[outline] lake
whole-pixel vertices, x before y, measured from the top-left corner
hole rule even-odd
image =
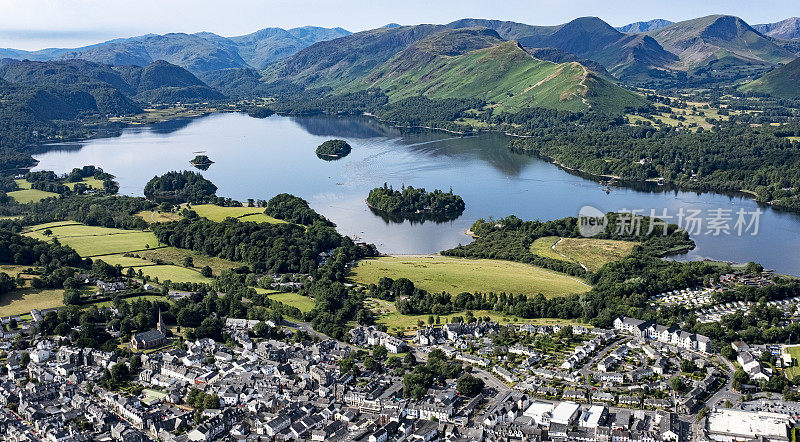
[[[720,209],[734,217],[728,224],[733,229],[738,209],[753,213],[759,206],[749,198],[716,194],[613,187],[608,194],[599,183],[582,178],[538,158],[509,151],[508,137],[494,133],[463,138],[439,131],[397,129],[366,118],[292,117],[273,116],[262,120],[236,113],[223,113],[193,119],[175,120],[151,126],[125,129],[120,136],[47,146],[34,156],[40,163],[35,170],[54,170],[59,174],[84,165],[96,165],[117,176],[122,194],[142,195],[144,184],[154,176],[172,170],[193,169],[188,162],[200,151],[216,162],[202,174],[218,186],[218,194],[244,201],[248,198],[267,199],[283,191],[303,197],[316,210],[336,223],[340,232],[376,244],[381,252],[395,254],[428,254],[471,241],[464,232],[477,218],[500,218],[513,214],[523,219],[552,219],[577,215],[582,206],[593,206],[605,212],[626,209],[666,211],[671,217],[681,210],[701,210],[705,217],[711,210]],[[755,261],[783,273],[800,274],[800,223],[800,216],[763,207],[756,236],[708,233],[705,224],[701,235],[693,235],[698,248],[676,259],[715,259],[738,262]],[[370,212],[364,201],[370,189],[387,183],[399,189],[402,185],[454,191],[466,200],[466,212],[456,220],[443,223],[428,222],[391,222]],[[344,138],[353,148],[351,155],[337,161],[324,161],[315,156],[315,148],[329,138]]]

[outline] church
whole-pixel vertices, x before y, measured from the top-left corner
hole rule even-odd
[[[167,342],[166,335],[166,326],[163,321],[160,310],[156,329],[143,332],[135,333],[131,340],[131,348],[134,350],[143,350],[155,348],[162,346]]]

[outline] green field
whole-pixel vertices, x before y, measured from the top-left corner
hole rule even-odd
[[[238,218],[242,221],[247,221],[273,223],[283,223],[286,221],[275,219],[264,214],[264,208],[250,207],[225,207],[209,204],[203,205],[195,205],[191,207],[199,216],[204,217],[212,221],[220,222],[229,217]]]
[[[617,261],[629,255],[637,243],[629,241],[610,240],[589,238],[565,238],[555,246],[555,251],[560,253],[583,264],[589,271],[596,271],[605,264],[609,262]]]
[[[158,247],[159,243],[154,234],[150,232],[117,229],[76,224],[71,224],[51,227],[52,223],[34,226],[24,235],[44,241],[48,241],[55,237],[63,244],[68,245],[74,249],[83,257],[121,253]],[[52,231],[52,235],[44,236],[45,227]]]
[[[633,242],[590,238],[574,238],[542,237],[535,240],[531,246],[531,252],[539,256],[560,260],[577,262],[584,265],[587,270],[595,272],[608,262],[617,261],[629,255],[637,243]]]
[[[590,286],[576,278],[530,265],[508,261],[480,259],[465,259],[433,255],[409,257],[395,256],[363,260],[355,267],[352,279],[358,283],[367,284],[377,283],[380,278],[385,276],[395,279],[402,277],[408,278],[421,288],[433,292],[445,291],[454,294],[462,292],[501,292],[531,295],[542,294],[549,298],[563,296],[574,293],[583,293],[589,290]]]
[[[50,192],[43,191],[35,189],[23,189],[25,190],[20,190],[9,192],[8,191],[7,195],[13,198],[18,202],[23,204],[33,202],[37,202],[43,199],[50,197],[57,197],[58,194]]]
[[[42,289],[24,288],[0,295],[0,317],[28,313],[33,309],[44,309],[63,306],[63,289]]]
[[[143,300],[152,301],[150,302],[157,301],[172,302],[169,298],[159,295],[142,295],[140,296],[136,296],[124,298],[125,302],[131,303],[135,301]],[[100,301],[86,304],[86,306],[94,305],[99,308],[112,306],[114,301]]]
[[[157,223],[177,221],[182,218],[179,214],[172,212],[148,211],[143,211],[136,214],[148,223]]]
[[[162,282],[166,280],[169,280],[173,282],[180,282],[203,283],[210,284],[213,279],[205,277],[200,274],[199,269],[192,269],[171,265],[152,265],[150,266],[140,267],[144,275],[150,276],[152,278],[156,277]]]
[[[84,178],[81,182],[94,189],[98,189],[99,190],[104,189],[103,181],[97,179],[92,177],[88,178]],[[63,183],[73,191],[77,182],[67,182]]]
[[[550,236],[546,237],[542,237],[538,238],[532,243],[530,248],[531,252],[539,256],[545,257],[558,260],[566,260],[565,257],[554,251],[552,246],[558,242],[561,238],[556,236]]]
[[[284,304],[298,308],[303,313],[307,312],[313,309],[315,303],[314,300],[306,296],[303,296],[296,293],[286,292],[288,293],[277,293],[269,295],[269,298],[280,302]]]
[[[141,251],[134,253],[150,263],[159,259],[166,263],[170,263],[178,266],[182,266],[186,256],[192,257],[195,269],[199,269],[207,265],[211,268],[214,275],[219,275],[222,271],[241,267],[243,263],[239,263],[220,258],[207,256],[190,250],[171,247],[163,247],[159,248]]]
[[[791,355],[793,361],[793,366],[784,369],[786,375],[788,379],[792,380],[796,376],[800,375],[800,366],[794,365],[795,364],[800,364],[800,346],[794,346],[792,347],[788,347],[784,350]]]
[[[144,274],[161,281],[209,283],[213,280],[201,275],[200,268],[209,264],[216,275],[222,270],[240,266],[240,264],[225,260],[207,257],[192,252],[170,247],[160,248],[155,235],[148,231],[125,230],[85,225],[73,222],[57,222],[33,226],[24,234],[37,239],[48,241],[55,237],[62,243],[73,248],[83,257],[90,257],[102,260],[110,264],[141,269]],[[183,258],[188,255],[193,256],[195,268],[183,268]],[[130,251],[141,256],[141,258],[122,256]],[[152,261],[160,258],[165,264],[158,265]],[[43,235],[46,229],[50,229],[53,235],[47,236]]]
[[[428,319],[430,315],[425,314],[421,315],[403,315],[396,311],[393,303],[373,298],[371,298],[365,301],[365,305],[373,310],[378,316],[377,322],[386,325],[390,331],[394,331],[403,330],[407,332],[411,332],[419,328],[418,322],[422,321],[428,326]],[[522,324],[526,323],[540,325],[580,325],[580,323],[570,320],[565,320],[553,318],[542,318],[526,319],[487,310],[477,310],[473,311],[474,317],[489,317],[491,321],[495,321],[502,324]],[[465,311],[451,314],[439,316],[440,324],[445,324],[451,322],[453,318],[459,316],[464,317]]]

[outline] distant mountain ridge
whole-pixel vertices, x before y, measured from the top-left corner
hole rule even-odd
[[[537,59],[517,42],[505,40],[496,30],[478,26],[463,27],[470,22],[462,22],[453,26],[425,25],[385,28],[358,33],[333,41],[317,43],[280,62],[266,72],[267,78],[279,83],[287,82],[306,89],[328,89],[334,93],[354,92],[372,88],[380,89],[388,95],[390,102],[421,96],[438,99],[455,98],[479,98],[491,103],[496,111],[515,111],[528,106],[580,111],[592,108],[605,112],[620,112],[627,106],[638,106],[646,104],[642,97],[624,89],[577,62],[554,63]]]
[[[764,36],[738,17],[723,15],[713,15],[680,22],[646,33],[657,41],[667,50],[677,55],[680,59],[679,67],[690,68],[728,57],[751,62],[770,64],[784,63],[793,59],[795,55]]]
[[[597,17],[582,17],[561,25],[553,26],[534,26],[518,23],[493,20],[465,19],[448,24],[449,27],[484,26],[495,30],[504,38],[518,41],[527,48],[553,48],[561,50],[580,58],[591,60],[602,65],[616,77],[625,78],[677,60],[676,56],[664,50],[657,41],[647,36],[634,34],[625,34],[615,29]]]
[[[663,19],[654,19],[647,21],[641,21],[628,24],[624,26],[614,28],[619,31],[625,33],[640,33],[652,31],[668,26],[675,22]]]
[[[800,39],[800,17],[792,17],[787,19],[773,23],[752,25],[754,29],[763,34],[770,37],[782,39]]]
[[[131,65],[144,66],[157,60],[163,60],[184,68],[195,74],[200,74],[222,69],[239,68],[263,69],[267,64],[288,56],[314,43],[351,34],[342,28],[322,28],[309,26],[286,30],[279,28],[268,28],[246,35],[231,37],[223,37],[212,33],[202,32],[194,34],[172,33],[162,35],[150,34],[128,38],[117,39],[85,47],[70,49],[46,49],[38,51],[25,51],[10,49],[0,49],[0,57],[19,59],[27,59],[36,61],[78,59],[113,65]]]
[[[113,66],[81,60],[47,61],[24,61],[5,59],[0,61],[0,80],[36,97],[37,115],[69,119],[86,112],[116,115],[142,112],[139,102],[147,102],[205,101],[224,99],[224,95],[208,86],[185,69],[160,60],[143,67],[133,66]]]

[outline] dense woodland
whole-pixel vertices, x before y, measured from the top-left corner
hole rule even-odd
[[[306,201],[299,197],[285,193],[277,195],[269,200],[266,204],[264,213],[269,216],[292,223],[309,226],[316,223],[321,223],[328,226],[335,226],[333,223],[312,209],[310,207]]]

